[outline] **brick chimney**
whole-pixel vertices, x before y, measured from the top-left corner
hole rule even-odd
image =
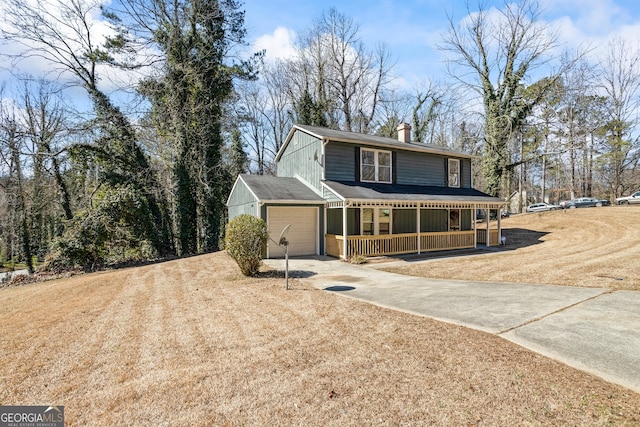
[[[401,142],[411,143],[411,126],[407,123],[400,123],[397,128],[398,134],[398,140]]]

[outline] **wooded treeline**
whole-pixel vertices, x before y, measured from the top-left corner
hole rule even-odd
[[[522,203],[587,196],[614,198],[640,187],[637,121],[640,80],[638,49],[621,40],[612,40],[603,58],[579,52],[553,57],[560,43],[553,31],[544,25],[536,1],[506,4],[499,12],[480,8],[459,24],[451,17],[440,47],[449,55],[449,81],[429,81],[410,90],[397,87],[392,54],[383,44],[368,46],[361,40],[357,22],[332,8],[319,16],[297,40],[292,57],[264,62],[262,53],[246,54],[244,13],[236,0],[122,0],[115,9],[103,9],[99,2],[49,0],[36,9],[26,0],[6,0],[1,37],[8,48],[4,56],[17,67],[35,58],[48,61],[51,72],[44,76],[15,76],[21,87],[2,87],[0,110],[0,260],[48,260],[50,268],[93,267],[105,264],[216,251],[221,247],[225,221],[225,200],[238,173],[274,174],[274,158],[294,122],[394,137],[398,123],[410,122],[414,141],[451,147],[479,155],[473,178],[476,187],[503,198],[518,190],[529,195]],[[133,84],[107,80],[114,72]]]

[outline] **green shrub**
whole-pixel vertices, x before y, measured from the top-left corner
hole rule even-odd
[[[225,248],[227,252],[237,263],[242,273],[247,276],[254,276],[258,273],[263,254],[266,249],[266,245],[268,237],[268,229],[265,221],[252,215],[244,214],[238,216],[228,223],[226,230],[225,244]]]
[[[124,262],[152,259],[158,256],[148,236],[150,227],[145,220],[149,217],[145,213],[147,209],[138,192],[130,186],[106,187],[95,194],[92,208],[78,212],[72,220],[68,221],[64,234],[56,239],[53,243],[46,261],[46,269],[52,271],[62,271],[82,268],[89,271],[102,266]]]

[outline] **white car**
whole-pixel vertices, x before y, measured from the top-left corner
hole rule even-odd
[[[618,205],[629,204],[640,204],[640,191],[638,191],[628,196],[624,197],[616,198],[616,202]]]
[[[526,212],[530,213],[531,212],[538,212],[554,210],[560,209],[560,206],[551,204],[543,203],[538,203],[530,205],[526,208]]]

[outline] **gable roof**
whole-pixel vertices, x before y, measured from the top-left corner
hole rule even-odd
[[[393,138],[365,134],[331,129],[327,128],[296,124],[292,127],[287,136],[275,159],[277,163],[291,140],[296,130],[304,132],[322,140],[333,141],[356,144],[360,144],[390,149],[411,151],[457,157],[458,158],[476,158],[476,156],[441,146],[416,142],[405,143]]]
[[[376,200],[399,201],[434,201],[457,202],[468,202],[498,204],[504,204],[505,202],[498,198],[489,195],[473,188],[459,188],[428,186],[389,184],[363,183],[328,181],[322,183],[334,193],[344,200]]]
[[[259,202],[264,203],[274,202],[279,203],[293,203],[297,204],[312,203],[325,203],[325,200],[296,178],[290,177],[279,177],[263,175],[240,174],[238,179],[245,183],[247,187]]]

